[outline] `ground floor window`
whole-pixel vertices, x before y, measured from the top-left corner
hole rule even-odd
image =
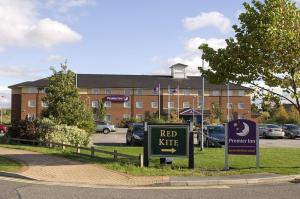
[[[151,108],[158,108],[158,102],[151,102]]]
[[[175,106],[174,107],[174,102],[168,102],[168,108],[174,108]]]
[[[123,119],[130,119],[130,115],[128,114],[123,114]]]
[[[145,117],[141,114],[137,114],[136,117],[137,120],[142,121],[144,118]]]
[[[28,113],[27,116],[28,120],[31,121],[35,119],[35,114],[33,113]]]
[[[105,122],[107,122],[111,123],[112,119],[112,115],[105,115],[104,118]]]
[[[190,108],[190,103],[188,102],[183,102],[183,108]]]

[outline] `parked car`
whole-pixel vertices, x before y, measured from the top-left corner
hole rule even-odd
[[[116,131],[115,128],[115,126],[105,122],[96,122],[96,132],[103,132],[104,134],[108,134],[108,133]]]
[[[264,128],[266,128],[266,125],[264,124],[260,124],[258,125],[259,137],[263,137]]]
[[[208,147],[211,146],[220,146],[225,144],[225,127],[222,125],[206,125],[203,130],[204,134],[203,136],[204,140],[204,146]],[[198,137],[199,145],[201,142],[201,133],[202,132],[198,133]]]
[[[144,125],[140,123],[133,123],[129,125],[126,135],[126,144],[129,145],[139,144],[143,144],[144,138]]]
[[[282,126],[282,128],[285,134],[285,136],[291,139],[297,139],[295,138],[300,137],[300,127],[298,125],[292,124],[286,124]]]
[[[8,129],[4,124],[0,124],[0,133],[2,134],[7,133]]]
[[[273,124],[266,124],[261,128],[262,136],[265,138],[284,138],[284,132],[280,126]]]

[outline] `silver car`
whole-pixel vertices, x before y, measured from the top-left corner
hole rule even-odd
[[[108,133],[116,131],[115,128],[115,126],[105,122],[96,122],[96,132],[103,132],[104,134],[108,134]]]
[[[260,134],[262,134],[262,137],[267,138],[284,138],[285,133],[284,132],[280,126],[272,124],[264,124],[259,127]]]

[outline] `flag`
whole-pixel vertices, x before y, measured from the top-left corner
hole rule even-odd
[[[176,94],[178,92],[177,88],[170,88],[169,91],[170,94]]]
[[[153,88],[153,93],[158,93],[159,91],[159,87],[161,86],[158,85]]]

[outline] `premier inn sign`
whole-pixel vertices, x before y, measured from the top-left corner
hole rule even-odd
[[[149,156],[169,157],[174,156],[188,156],[189,152],[189,126],[187,125],[149,125],[148,128],[148,143],[149,141],[148,148]]]

